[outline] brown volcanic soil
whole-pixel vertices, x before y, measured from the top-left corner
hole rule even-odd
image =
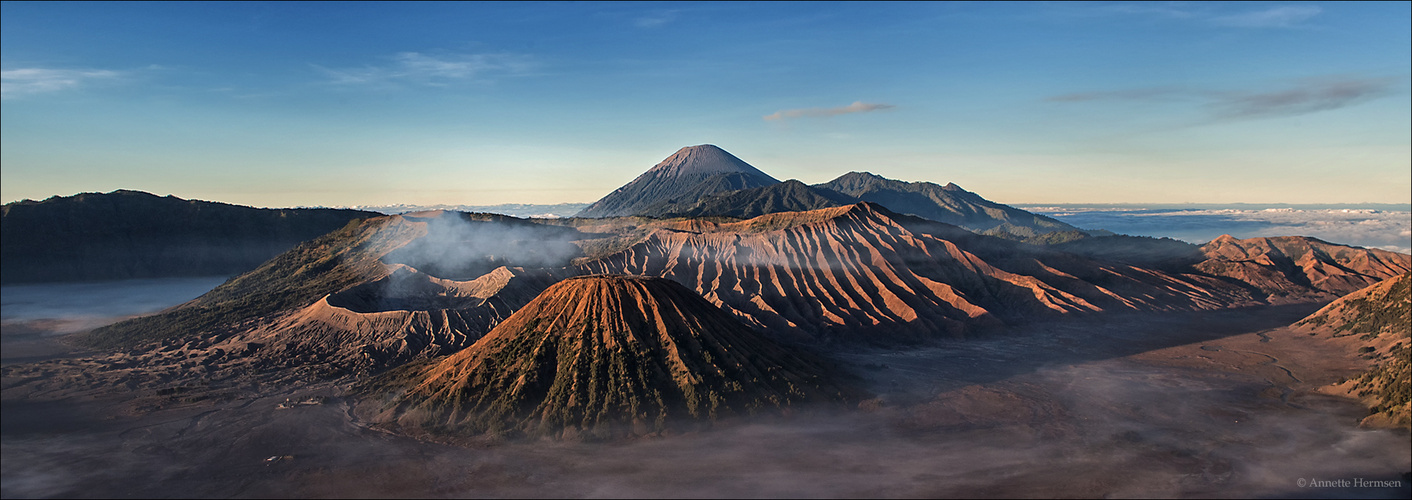
[[[809,402],[845,400],[849,392],[829,380],[826,364],[811,355],[784,347],[749,329],[687,289],[669,280],[636,276],[597,275],[566,279],[550,287],[471,347],[430,366],[414,366],[392,372],[374,384],[376,392],[398,394],[394,408],[374,418],[406,428],[427,428],[442,433],[577,437],[581,433],[597,437],[656,434],[685,422],[712,422],[726,418],[778,412]]]
[[[1412,428],[1412,365],[1412,273],[1405,273],[1340,298],[1295,324],[1294,329],[1341,347],[1365,360],[1368,370],[1330,388],[1326,392],[1360,397],[1369,407],[1371,414],[1363,420],[1363,425]]]
[[[809,340],[859,340],[884,344],[928,339],[940,333],[960,336],[969,330],[1062,315],[1135,310],[1144,311],[1208,310],[1257,303],[1244,288],[1211,277],[1172,273],[1098,261],[978,235],[954,226],[893,214],[874,204],[862,204],[809,211],[771,214],[739,222],[718,224],[694,221],[688,226],[659,228],[626,250],[577,265],[586,272],[661,276],[682,283],[746,322],[774,333]]]
[[[444,280],[398,264],[393,273],[381,279],[326,296],[309,306],[234,335],[215,346],[229,350],[237,350],[252,344],[258,346],[252,353],[273,366],[293,366],[301,364],[326,364],[339,373],[364,375],[410,362],[446,356],[468,347],[499,323],[531,300],[540,292],[560,279],[560,274],[551,271],[501,267],[471,281]]]
[[[619,265],[672,269],[668,277],[741,296],[742,277],[771,276],[832,306],[896,307],[853,291],[892,285],[861,280],[900,270],[952,285],[953,295],[979,307],[1034,304],[1035,318],[1061,318],[1000,334],[923,349],[868,351],[839,355],[870,379],[879,398],[864,405],[871,413],[804,412],[781,420],[746,420],[708,430],[601,445],[475,442],[469,447],[448,447],[380,434],[341,403],[347,386],[313,382],[346,373],[311,356],[278,366],[257,354],[275,342],[217,345],[223,338],[174,338],[149,349],[4,366],[3,496],[929,496],[1409,496],[1406,477],[1402,489],[1298,489],[1296,479],[1395,479],[1409,468],[1407,433],[1359,430],[1354,424],[1367,413],[1356,401],[1320,394],[1333,382],[1367,368],[1368,361],[1304,333],[1275,329],[1312,313],[1312,305],[1203,311],[1241,298],[1242,289],[1205,285],[1210,279],[1017,250],[1024,248],[855,207],[835,213],[783,214],[730,224],[657,220],[644,241],[632,245]],[[358,314],[404,313],[408,325],[443,301],[470,300],[483,290],[458,281],[430,278],[398,309],[371,305],[368,296],[334,294],[331,306]],[[804,302],[783,308],[763,298],[766,305],[807,319],[825,317],[826,308]],[[906,337],[906,323],[878,320],[854,330]],[[707,250],[729,266],[698,265]],[[279,409],[286,397],[299,404],[310,394],[327,398]],[[392,241],[372,238],[361,243],[389,251]],[[828,264],[795,270],[804,261]],[[939,269],[916,265],[941,261]]]
[[[465,497],[469,496],[762,497],[1249,497],[1282,496],[1407,498],[1408,434],[1356,429],[1363,410],[1356,402],[1319,394],[1312,389],[1358,368],[1361,362],[1306,334],[1276,328],[1311,313],[1308,305],[1235,311],[1120,315],[1054,322],[1007,334],[919,349],[854,352],[845,360],[867,376],[881,397],[872,412],[804,412],[787,419],[753,422],[672,436],[605,444],[565,442],[484,442],[452,447],[370,431],[341,398],[345,387],[331,385],[225,386],[221,381],[187,390],[50,388],[22,371],[5,370],[0,486],[4,497],[196,496],[201,497]],[[1401,488],[1300,488],[1298,479],[1403,480]],[[87,372],[95,380],[123,369],[93,365]]]
[[[328,375],[365,374],[411,361],[446,355],[466,347],[553,282],[571,275],[619,273],[665,277],[686,285],[747,324],[788,340],[827,343],[838,341],[880,345],[913,343],[1061,316],[1130,311],[1206,310],[1259,304],[1266,301],[1268,282],[1288,270],[1240,260],[1255,252],[1233,242],[1202,265],[1230,265],[1247,272],[1252,283],[1094,260],[1050,249],[980,236],[954,226],[898,215],[867,203],[844,207],[769,215],[737,222],[720,220],[578,219],[558,225],[495,216],[434,212],[379,218],[312,241],[174,310],[105,327],[86,337],[92,345],[132,347],[153,339],[168,342],[195,334],[199,344],[239,356],[259,357],[252,370],[300,366]],[[1408,256],[1319,243],[1300,258],[1314,264],[1298,278],[1306,281],[1316,271],[1332,277],[1338,269],[1365,269],[1358,279],[1371,279],[1380,272],[1373,262],[1393,266]],[[1318,281],[1320,288],[1290,283],[1288,294],[1270,299],[1278,303],[1328,299],[1351,275]]]
[[[1266,299],[1272,303],[1315,300],[1330,300],[1412,270],[1412,256],[1378,249],[1368,249],[1328,243],[1314,238],[1293,236],[1238,239],[1223,234],[1200,248],[1206,259],[1195,266],[1198,270],[1212,275],[1232,278],[1243,282],[1268,295]]]

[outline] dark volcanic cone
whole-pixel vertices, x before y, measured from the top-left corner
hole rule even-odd
[[[599,275],[567,279],[550,287],[470,347],[432,366],[409,367],[383,377],[380,390],[406,392],[378,420],[443,432],[572,437],[582,432],[594,437],[652,434],[685,422],[705,423],[732,416],[779,413],[804,402],[844,400],[847,392],[827,379],[823,362],[763,338],[693,292],[670,280],[618,275]]]
[[[606,217],[654,214],[658,207],[673,204],[691,204],[704,197],[718,193],[774,185],[779,181],[716,146],[707,144],[682,148],[632,181],[592,204],[577,214],[578,217]]]

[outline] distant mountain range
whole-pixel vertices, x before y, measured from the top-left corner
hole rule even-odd
[[[120,190],[107,193],[86,193],[37,201],[25,200],[4,205],[0,217],[0,272],[4,283],[107,280],[185,276],[233,275],[246,272],[301,242],[326,234],[354,220],[380,216],[373,212],[331,209],[266,209],[156,195],[138,191]]]
[[[857,171],[820,185],[776,180],[712,145],[683,149],[583,211],[616,216],[527,219],[484,213],[429,211],[386,216],[356,211],[255,209],[122,192],[5,206],[5,265],[86,269],[200,261],[174,270],[214,269],[223,246],[293,247],[258,264],[228,257],[221,265],[252,267],[202,296],[172,309],[92,330],[77,340],[92,347],[129,349],[183,364],[199,361],[212,379],[252,377],[262,382],[356,381],[357,410],[381,425],[424,432],[557,437],[651,435],[746,413],[787,414],[801,402],[854,402],[853,392],[811,353],[871,346],[894,348],[1068,317],[1126,313],[1156,314],[1329,301],[1412,270],[1412,255],[1340,245],[1300,236],[1241,239],[1224,236],[1201,246],[1168,239],[1090,234],[1041,216],[992,202],[953,185],[896,181]],[[1338,317],[1385,317],[1350,309]],[[89,250],[65,255],[65,244]]]
[[[592,204],[526,205],[395,205],[354,209],[305,208],[263,209],[124,190],[15,202],[3,206],[3,283],[102,280],[232,274],[243,273],[299,243],[323,235],[352,221],[386,214],[441,210],[502,214],[532,218],[629,216],[749,218],[771,213],[846,206],[863,201],[881,204],[897,212],[953,224],[981,233],[1037,243],[1065,242],[1088,235],[1062,222],[989,201],[954,185],[896,181],[856,171],[813,187],[794,180],[781,182],[714,145],[684,147],[629,183]]]
[[[1224,241],[1218,245],[1170,250],[1171,240],[1118,239],[1119,252],[1099,258],[977,234],[956,226],[890,212],[877,204],[860,204],[809,211],[776,213],[736,222],[639,218],[522,220],[499,216],[444,213],[388,216],[368,220],[305,243],[176,310],[123,322],[95,331],[89,338],[97,345],[126,345],[195,332],[218,332],[253,319],[265,320],[228,341],[264,345],[260,355],[269,362],[316,361],[349,373],[376,370],[464,349],[551,284],[571,276],[606,274],[654,276],[675,280],[749,325],[780,339],[809,343],[910,343],[1051,317],[1121,311],[1206,310],[1242,306],[1324,300],[1412,269],[1412,256],[1291,238],[1288,251],[1275,255],[1261,241]],[[1162,269],[1139,264],[1149,248],[1149,241],[1186,259]],[[462,248],[479,241],[464,252],[437,252],[437,248]],[[1084,239],[1097,245],[1113,236]]]
[[[426,205],[399,204],[387,205],[359,205],[334,208],[342,208],[376,212],[386,215],[428,211],[454,211],[474,213],[486,213],[506,215],[524,218],[547,218],[570,217],[587,207],[588,203],[562,203],[558,204],[514,204],[482,205],[448,204]]]
[[[1077,228],[1057,220],[989,201],[954,184],[940,185],[928,182],[908,182],[893,180],[865,172],[850,172],[830,182],[811,186],[795,180],[780,182],[714,145],[701,145],[683,148],[628,184],[616,190],[578,213],[579,218],[636,215],[656,217],[695,217],[722,216],[749,218],[772,213],[844,206],[862,202],[877,203],[895,212],[953,224],[981,233],[1021,240],[1056,232],[1081,232]]]

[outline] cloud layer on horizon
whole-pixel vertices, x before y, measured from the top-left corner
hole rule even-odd
[[[1223,234],[1244,238],[1278,236],[1308,236],[1335,243],[1381,249],[1403,253],[1412,253],[1412,212],[1356,209],[1333,209],[1307,210],[1287,208],[1255,210],[1216,209],[1072,208],[1057,207],[1032,207],[1028,209],[1085,229],[1103,229],[1123,234],[1172,238],[1199,244],[1209,241]]]
[[[892,109],[897,107],[891,104],[875,103],[865,103],[861,101],[857,101],[847,106],[831,108],[809,108],[781,110],[762,118],[767,121],[771,121],[809,117],[829,117],[846,114],[861,113]]]

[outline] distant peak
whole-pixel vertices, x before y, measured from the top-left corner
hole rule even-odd
[[[822,214],[827,214],[829,218],[838,218],[853,215],[859,215],[867,217],[880,216],[887,217],[894,214],[881,205],[873,202],[864,201],[850,205],[820,209],[813,211]]]
[[[874,214],[880,214],[887,215],[893,213],[881,205],[873,202],[863,201],[852,205],[848,211],[853,213]]]
[[[648,171],[659,176],[664,175],[676,176],[681,175],[693,175],[742,172],[757,174],[778,182],[754,167],[717,146],[709,144],[704,144],[693,146],[683,147]]]
[[[949,191],[966,191],[958,185],[948,182],[943,188],[944,190]]]

